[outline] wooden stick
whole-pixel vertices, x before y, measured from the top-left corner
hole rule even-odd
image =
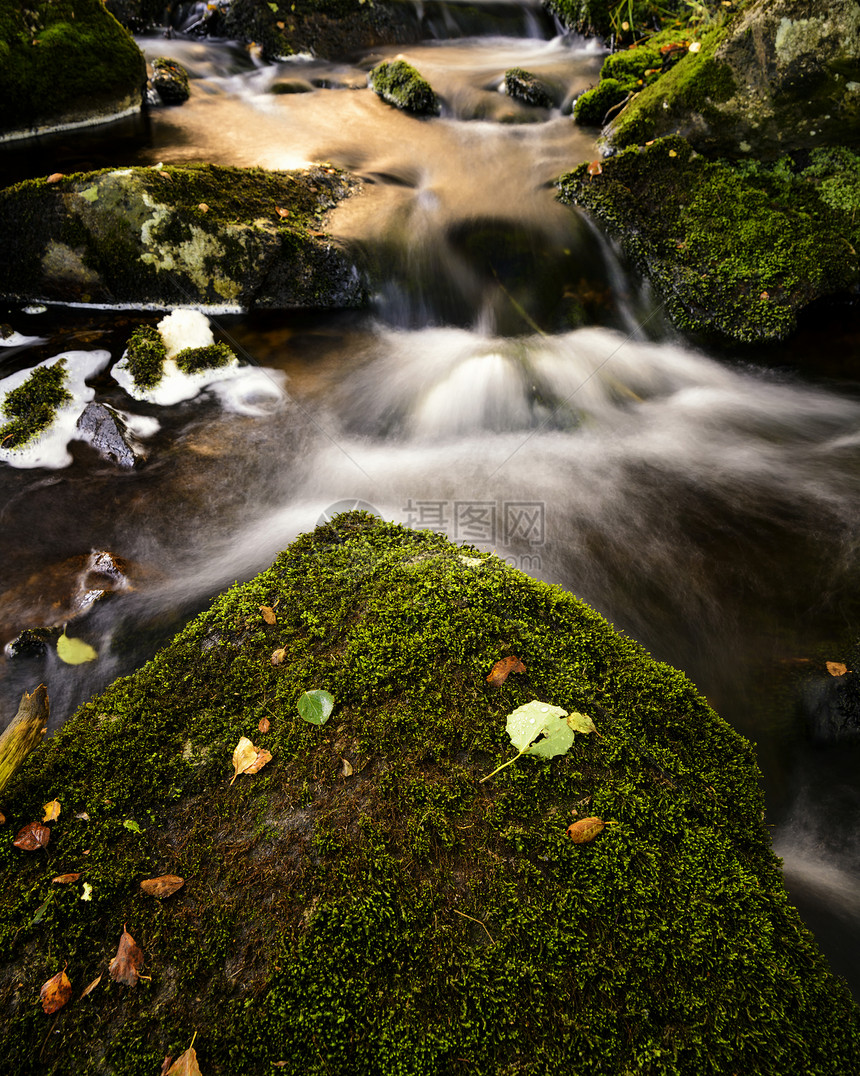
[[[0,792],[5,787],[32,749],[38,745],[47,729],[49,710],[49,698],[44,684],[36,688],[32,694],[24,693],[17,713],[0,737]]]

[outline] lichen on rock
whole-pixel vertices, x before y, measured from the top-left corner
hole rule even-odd
[[[656,662],[571,594],[523,576],[495,557],[455,547],[442,538],[352,512],[296,540],[262,575],[223,594],[146,666],[88,703],[24,765],[4,794],[3,809],[13,830],[58,796],[64,811],[52,828],[50,860],[0,842],[0,1044],[10,1076],[30,1071],[39,1049],[44,1073],[149,1072],[193,1037],[202,1071],[260,1074],[389,1073],[411,1076],[463,1072],[537,1074],[660,1072],[845,1075],[860,1064],[860,1014],[788,901],[766,827],[753,752],[678,672]],[[486,783],[480,779],[511,755],[505,715],[535,698],[592,716],[602,737],[580,736],[565,755],[549,760],[524,758]],[[147,980],[130,989],[106,982],[82,1003],[71,1003],[47,1043],[37,992],[62,959],[76,991],[107,968],[124,925],[145,953]],[[233,782],[232,752],[243,735],[274,756],[262,771]],[[336,709],[322,728],[301,720],[296,701],[314,687],[331,691]],[[140,894],[140,879],[168,873],[185,878],[184,889],[161,904]],[[528,669],[498,690],[485,681],[496,660],[514,653]],[[588,844],[574,844],[566,828],[581,816],[612,822]],[[51,886],[58,870],[82,870],[93,899],[81,901],[80,885]]]

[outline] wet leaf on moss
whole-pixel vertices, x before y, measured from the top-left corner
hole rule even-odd
[[[176,1059],[167,1071],[167,1076],[201,1076],[201,1072],[197,1060],[196,1052],[192,1045],[187,1050]]]
[[[845,675],[848,671],[847,667],[844,663],[828,661],[826,663],[826,667],[829,674],[834,677],[839,677]]]
[[[276,623],[277,619],[274,609],[270,606],[262,605],[259,608],[265,622],[270,625],[274,625]]]
[[[509,714],[506,727],[512,743],[520,752],[532,754],[542,757],[551,758],[565,753],[573,743],[574,733],[567,723],[567,710],[537,700],[533,700]]]
[[[81,1000],[90,994],[98,986],[104,976],[100,974],[98,977],[86,986],[80,996],[79,1000]]]
[[[22,827],[13,843],[14,846],[27,851],[34,851],[44,847],[49,843],[51,831],[48,827],[38,822],[33,822]]]
[[[605,827],[605,823],[598,817],[594,816],[579,820],[568,827],[567,832],[574,843],[586,843],[592,841]]]
[[[65,663],[72,665],[82,664],[97,659],[98,654],[91,646],[82,640],[68,637],[64,632],[57,640],[56,648],[58,657]]]
[[[258,731],[261,733],[267,733],[270,728],[270,722],[267,717],[263,717],[259,722],[258,727]]]
[[[112,980],[133,988],[137,984],[140,969],[143,964],[144,957],[142,952],[124,925],[124,927],[117,951],[109,966],[109,975]]]
[[[603,166],[601,160],[595,160],[590,162],[587,168],[587,174],[591,177],[603,174]]]
[[[499,687],[503,685],[508,677],[512,673],[522,673],[526,671],[526,666],[517,656],[513,655],[495,662],[489,674],[486,678],[487,682],[494,686]]]
[[[45,823],[51,822],[57,819],[61,812],[61,803],[57,800],[53,800],[43,805],[43,809],[44,813],[42,821]]]
[[[72,987],[64,969],[42,985],[40,995],[43,1010],[46,1014],[51,1015],[63,1007],[71,999]]]
[[[140,887],[146,894],[162,899],[170,896],[179,890],[184,884],[184,878],[177,876],[168,874],[154,878],[141,880]]]
[[[282,664],[286,657],[286,648],[278,648],[272,654],[270,660],[272,665],[275,666]]]
[[[255,774],[273,758],[268,750],[258,748],[246,737],[241,737],[233,753],[232,759],[235,773],[231,781],[231,786],[239,774]]]
[[[51,882],[54,884],[68,884],[77,881],[81,876],[81,872],[72,872],[70,873],[62,874],[54,877]]]
[[[586,734],[597,733],[597,729],[590,717],[578,712],[572,712],[567,717],[567,725],[576,733]]]
[[[334,707],[334,698],[328,691],[321,689],[315,689],[305,692],[299,699],[297,705],[300,716],[306,721],[313,724],[322,725],[328,720]]]

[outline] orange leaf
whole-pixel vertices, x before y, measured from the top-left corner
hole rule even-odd
[[[587,172],[591,177],[602,174],[603,170],[602,162],[599,160],[594,160],[587,166]]]
[[[280,217],[285,218],[290,216],[290,211],[286,209],[280,207],[276,207],[276,212]]]
[[[172,1067],[173,1057],[172,1055],[166,1055],[163,1062],[161,1070],[159,1076],[167,1076],[170,1069]]]
[[[6,820],[5,815],[4,816],[2,812],[0,812],[0,824],[5,824]]]
[[[242,772],[246,774],[255,774],[273,758],[269,751],[264,749],[258,751],[256,760]]]
[[[831,676],[838,677],[845,675],[848,671],[847,666],[840,662],[834,662],[828,661],[826,663],[826,667]]]
[[[270,606],[262,605],[259,607],[264,620],[268,624],[273,626],[276,622],[276,615],[273,609]]]
[[[260,733],[265,733],[269,731],[270,727],[270,720],[266,717],[262,717],[258,725],[258,729]]]
[[[179,890],[184,884],[184,879],[178,876],[168,874],[154,878],[142,880],[140,884],[141,889],[146,893],[161,899],[168,897]]]
[[[75,882],[81,877],[81,872],[75,873],[68,873],[57,876],[52,879],[52,883],[61,884],[65,884]]]
[[[589,842],[595,838],[605,827],[603,820],[598,817],[588,817],[573,823],[568,827],[567,832],[571,839],[576,843],[584,843]]]
[[[44,815],[42,821],[45,823],[51,822],[57,819],[61,812],[61,805],[57,799],[43,805]]]
[[[196,1052],[193,1047],[189,1047],[184,1053],[177,1058],[168,1071],[166,1076],[202,1076],[197,1061]]]
[[[494,664],[489,675],[486,678],[487,682],[496,687],[501,687],[511,673],[522,673],[526,671],[526,667],[520,659],[514,655],[501,659]]]
[[[34,851],[44,847],[49,843],[51,830],[38,822],[33,822],[23,827],[18,833],[17,837],[13,842],[13,846],[29,851]]]
[[[144,957],[142,952],[124,925],[124,928],[117,951],[109,966],[109,975],[112,980],[131,987],[135,986],[139,977],[139,971],[143,964]]]
[[[209,211],[209,206],[205,203],[201,203],[198,205],[198,209],[205,213]]]
[[[88,995],[98,986],[102,979],[103,975],[100,974],[98,977],[86,986],[80,996],[79,1000],[81,1000]]]
[[[64,969],[42,985],[40,992],[40,998],[42,1002],[43,1011],[47,1014],[53,1014],[63,1007],[71,998],[72,988]]]
[[[285,660],[286,654],[286,648],[279,648],[272,653],[270,660],[272,665],[275,666],[280,665]]]
[[[63,173],[56,172],[51,174],[47,179],[46,182],[51,184],[55,183],[65,177]]]

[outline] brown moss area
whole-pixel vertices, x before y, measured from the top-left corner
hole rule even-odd
[[[681,673],[655,662],[573,596],[519,574],[494,558],[352,512],[297,540],[260,576],[223,594],[148,665],[87,704],[29,761],[0,804],[9,821],[0,844],[0,1043],[9,1073],[149,1073],[192,1040],[205,1073],[295,1073],[399,1074],[488,1073],[846,1073],[860,1063],[860,1017],[843,984],[833,978],[787,899],[766,831],[752,748],[713,713]],[[486,783],[481,778],[514,753],[504,729],[506,714],[533,697],[592,715],[602,736],[578,736],[568,754],[550,761],[522,758]],[[104,980],[87,998],[77,1001],[81,988],[108,968],[124,923],[146,954],[145,979],[132,989]],[[64,806],[46,850],[25,854],[11,846],[11,834],[56,796]],[[267,767],[230,785],[232,749],[243,734],[274,755]],[[38,1006],[39,986],[67,963],[75,1000],[51,1019]],[[337,706],[324,727],[303,722],[295,703],[311,687],[330,690]],[[592,813],[613,823],[592,844],[576,846],[565,836],[569,821]],[[165,873],[183,875],[185,887],[162,903],[140,893],[140,879]],[[485,681],[493,662],[515,652],[528,670],[496,690]],[[52,885],[55,874],[81,870],[79,883]],[[260,606],[274,608],[277,623],[267,624]],[[274,666],[270,655],[282,647],[287,660]]]

